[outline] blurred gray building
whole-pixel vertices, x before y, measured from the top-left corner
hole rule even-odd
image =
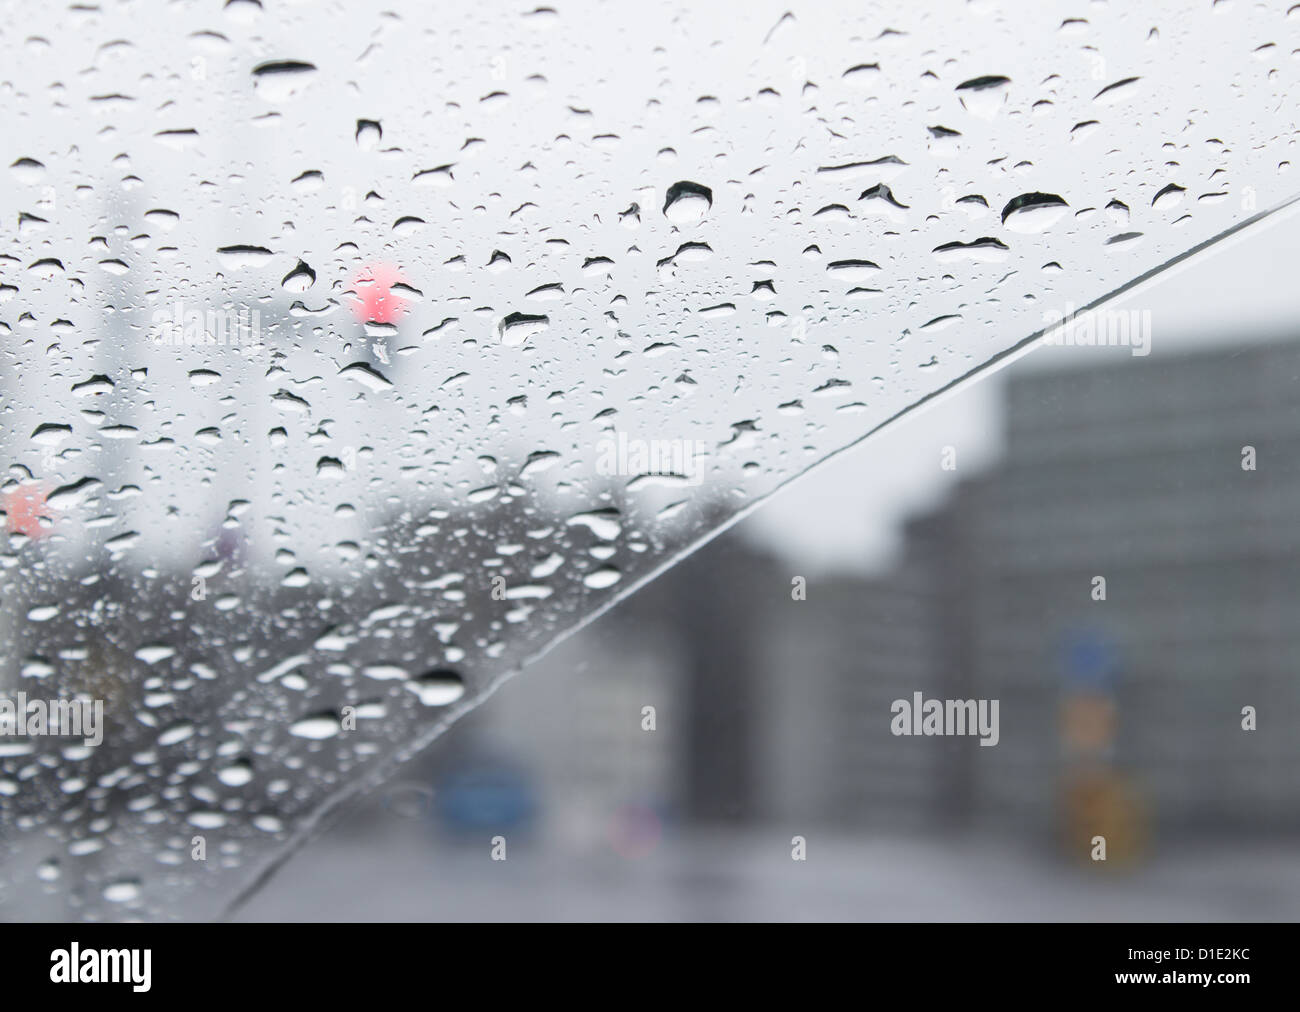
[[[1083,368],[1015,372],[1006,391],[1006,457],[998,467],[961,483],[945,505],[907,524],[903,562],[879,581],[837,581],[811,591],[806,609],[788,608],[760,623],[760,656],[785,658],[760,678],[772,703],[766,782],[774,810],[838,823],[967,825],[1046,837],[1058,828],[1070,763],[1062,722],[1071,700],[1093,694],[1112,700],[1116,728],[1101,761],[1130,787],[1146,821],[1158,832],[1279,831],[1300,828],[1300,625],[1300,401],[1300,345],[1288,342],[1195,353],[1174,359],[1126,358]],[[999,699],[1000,742],[984,749],[974,739],[894,737],[886,732],[890,701],[920,690],[926,697]],[[1255,731],[1241,727],[1247,705],[1258,713]],[[1105,578],[1105,600],[1094,599],[1095,577]]]
[[[977,757],[970,811],[978,821],[1048,828],[1060,774],[1062,696],[1082,675],[1070,644],[1091,639],[1108,650],[1118,726],[1111,764],[1131,777],[1157,830],[1279,829],[1300,826],[1300,740],[1293,730],[1300,715],[1300,630],[1293,618],[1300,610],[1300,412],[1300,345],[1288,342],[1201,352],[1171,359],[1124,359],[1090,368],[1014,375],[1007,390],[1007,458],[995,471],[965,485],[932,524],[959,528],[970,583],[964,589],[970,620],[939,625],[939,633],[960,637],[952,653],[966,658],[976,692],[1001,699],[1002,743]],[[1244,706],[1257,707],[1258,729],[1242,730]],[[1105,578],[1105,600],[1093,600],[1093,580]],[[1242,469],[1249,447],[1254,449],[1256,470]]]

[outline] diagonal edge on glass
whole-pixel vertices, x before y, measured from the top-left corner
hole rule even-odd
[[[685,547],[668,556],[654,570],[642,576],[577,621],[513,669],[495,675],[484,692],[471,701],[470,709],[476,708],[510,680],[682,560],[746,518],[789,485],[892,428],[895,423],[1005,367],[1037,346],[1053,327],[1044,327],[974,370],[927,395],[848,444],[836,448],[800,474],[793,475],[775,489],[741,509]],[[400,767],[434,743],[455,719],[410,743],[402,755],[393,755],[382,768],[322,802],[310,821],[302,823],[292,837],[251,876],[249,882],[227,905],[220,916],[228,919],[250,900],[300,848],[310,842],[335,814],[365,791],[379,786],[396,774]],[[1224,245],[1262,225],[1274,225],[1300,211],[1300,195],[1259,213],[1123,285],[1107,295],[1079,308],[1079,314],[1094,311],[1162,280],[1168,274],[1200,256],[1222,254]]]

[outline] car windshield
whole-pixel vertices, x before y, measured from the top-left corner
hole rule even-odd
[[[12,729],[48,700],[47,731],[0,738],[0,908],[30,917],[215,917],[248,892],[342,800],[383,782],[513,674],[815,465],[1025,349],[1049,330],[1282,208],[1295,198],[1296,8],[1241,4],[874,4],[472,4],[177,3],[151,18],[137,2],[27,5],[4,20],[0,298],[3,547],[0,553],[0,684]],[[527,772],[485,761],[451,777],[440,802],[472,823],[479,807],[524,818]]]

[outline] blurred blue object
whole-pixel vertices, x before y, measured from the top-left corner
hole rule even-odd
[[[530,778],[522,766],[510,761],[495,759],[479,759],[452,770],[437,786],[435,796],[435,813],[443,827],[458,834],[480,831],[517,831],[529,828],[536,819],[539,805],[536,791]]]
[[[1112,691],[1118,675],[1119,661],[1117,649],[1111,640],[1095,630],[1078,630],[1065,637],[1063,648],[1062,674],[1070,688],[1103,691]]]

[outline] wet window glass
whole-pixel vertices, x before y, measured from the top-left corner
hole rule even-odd
[[[254,886],[341,801],[382,783],[514,673],[801,473],[1099,304],[1282,207],[1295,197],[1296,8],[1242,4],[828,5],[638,3],[317,5],[234,0],[151,9],[143,3],[29,5],[3,22],[0,313],[3,544],[0,559],[0,718],[0,907],[8,917],[217,916]],[[496,769],[497,797],[521,799],[516,773]],[[1141,354],[1141,328],[1107,336]]]

